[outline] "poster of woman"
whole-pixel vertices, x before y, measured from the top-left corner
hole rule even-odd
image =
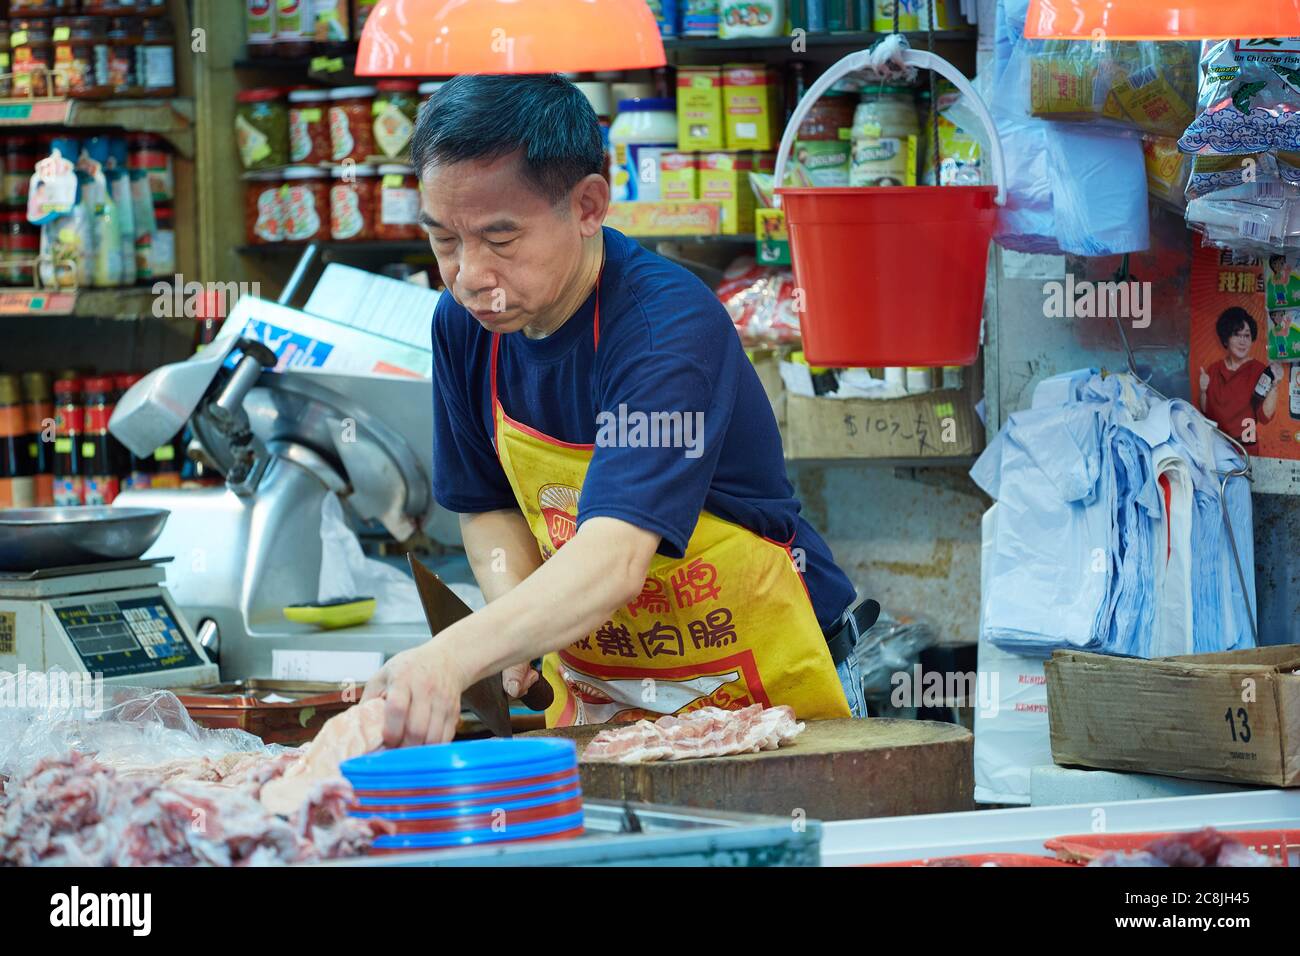
[[[1272,278],[1282,279],[1281,264],[1244,259],[1207,247],[1196,250],[1193,264],[1189,372],[1193,404],[1222,429],[1240,440],[1252,454],[1272,458],[1300,459],[1300,411],[1288,400],[1300,353],[1300,341],[1292,345],[1289,317],[1284,336],[1281,323],[1269,313],[1266,291]],[[1279,347],[1288,355],[1277,355]]]

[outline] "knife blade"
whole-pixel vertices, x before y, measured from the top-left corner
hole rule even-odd
[[[413,553],[408,553],[408,560],[433,639],[444,629],[459,620],[472,614],[472,610],[431,571],[420,562]],[[499,673],[480,680],[465,690],[462,696],[462,705],[472,711],[495,737],[512,737],[512,731],[508,702]]]

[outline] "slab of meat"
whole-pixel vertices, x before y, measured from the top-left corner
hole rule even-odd
[[[796,721],[793,709],[784,705],[767,709],[756,704],[735,712],[707,706],[680,716],[666,715],[653,722],[643,720],[629,726],[603,730],[592,739],[581,756],[587,762],[643,763],[658,760],[678,760],[721,756],[775,749],[794,740],[806,724]]]
[[[1175,834],[1154,840],[1142,849],[1132,853],[1114,851],[1103,854],[1090,862],[1087,866],[1106,867],[1265,867],[1275,865],[1268,858],[1247,847],[1235,839],[1212,828],[1206,828],[1199,831]]]
[[[344,780],[314,787],[289,821],[268,812],[247,788],[203,781],[121,773],[75,751],[62,758],[43,760],[29,775],[9,780],[0,804],[0,864],[110,866],[143,865],[253,865],[304,862],[363,853],[375,836],[390,830],[388,821],[351,818],[345,815],[351,793]]]
[[[327,721],[301,756],[284,770],[283,774],[267,782],[260,790],[260,798],[264,806],[273,812],[288,816],[301,807],[315,784],[324,780],[341,779],[340,764],[349,759],[381,749],[383,745],[383,721],[385,704],[384,699],[376,698],[354,706]]]

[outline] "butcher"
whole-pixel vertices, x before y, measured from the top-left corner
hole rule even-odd
[[[387,662],[366,687],[365,697],[385,699],[383,738],[388,747],[448,741],[457,727],[462,691],[478,680],[500,673],[507,694],[518,699],[541,679],[554,691],[547,726],[634,720],[703,707],[790,706],[800,719],[866,716],[853,648],[868,614],[825,542],[803,517],[786,474],[775,415],[727,313],[710,289],[687,271],[602,224],[611,204],[599,123],[584,95],[564,77],[472,75],[446,82],[420,114],[410,148],[420,184],[421,218],[446,287],[433,314],[434,495],[441,506],[458,514],[464,547],[487,606]]]

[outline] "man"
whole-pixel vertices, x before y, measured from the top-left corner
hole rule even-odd
[[[597,117],[575,85],[556,77],[461,76],[445,84],[421,113],[412,142],[412,160],[421,181],[421,215],[446,287],[433,316],[435,442],[434,493],[440,505],[458,513],[468,559],[489,604],[419,648],[395,656],[367,686],[366,696],[386,696],[385,743],[390,746],[446,741],[454,734],[464,688],[499,672],[510,695],[519,698],[540,676],[529,663],[544,656],[543,673],[556,695],[546,715],[548,726],[635,719],[702,705],[789,704],[805,718],[864,715],[860,681],[850,652],[861,622],[847,613],[855,592],[822,540],[798,514],[770,405],[721,303],[697,278],[603,225],[610,196]]]

